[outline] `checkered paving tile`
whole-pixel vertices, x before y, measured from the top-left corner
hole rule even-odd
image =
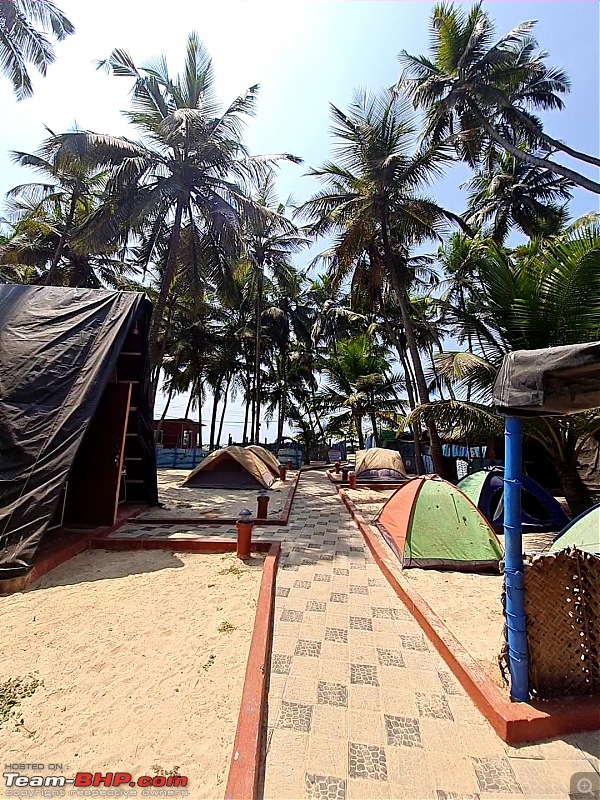
[[[374,686],[379,686],[377,667],[373,665],[359,664],[350,663],[351,684],[364,684]]]
[[[269,712],[264,791],[264,800],[476,800],[516,797],[532,800],[569,797],[569,778],[578,771],[593,770],[588,739],[576,745],[556,741],[520,749],[504,745],[487,725],[404,605],[399,600],[364,547],[359,532],[324,473],[316,471],[302,474],[288,527],[277,531],[283,541],[270,678]]]
[[[346,685],[342,684],[323,681],[319,681],[317,688],[317,702],[321,704],[326,704],[336,706],[342,706],[347,707],[348,703],[348,690]]]
[[[343,778],[338,778],[326,775],[318,775],[311,773],[306,773],[305,784],[307,796],[316,800],[346,800],[346,780]]]
[[[310,731],[313,711],[313,706],[287,701],[282,701],[278,724],[279,728],[290,728],[296,731],[307,733]]]
[[[330,627],[325,629],[325,641],[337,642],[344,643],[348,643],[348,632],[346,629],[336,628],[332,628]]]
[[[320,656],[321,648],[321,641],[303,640],[299,639],[296,645],[295,655],[305,656],[318,658]]]
[[[384,718],[388,745],[395,746],[422,747],[419,723],[418,719],[395,716],[385,715]]]
[[[384,748],[379,746],[360,743],[349,742],[349,774],[351,778],[363,778],[381,781],[387,781],[388,776],[387,771],[386,755]]]

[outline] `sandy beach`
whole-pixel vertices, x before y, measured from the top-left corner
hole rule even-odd
[[[0,651],[0,682],[30,676],[39,684],[2,725],[2,763],[62,763],[66,776],[79,771],[126,771],[135,776],[173,773],[188,777],[190,798],[222,798],[233,744],[262,568],[262,559],[245,566],[232,555],[175,554],[164,552],[122,552],[91,551],[80,555],[53,571],[32,590],[2,599],[4,619]]]
[[[182,519],[194,517],[235,517],[241,509],[248,508],[255,514],[257,507],[257,498],[258,490],[199,488],[181,486],[189,474],[189,470],[167,469],[158,469],[159,501],[164,507],[155,507],[137,517],[141,521],[147,518],[158,519]],[[285,483],[277,480],[267,492],[269,497],[268,516],[274,518],[281,517],[289,492],[295,479],[296,472],[290,472]]]
[[[344,488],[344,491],[360,511],[365,520],[369,522],[373,521],[383,506],[394,493],[395,490],[376,490],[368,488],[360,488],[354,489]]]

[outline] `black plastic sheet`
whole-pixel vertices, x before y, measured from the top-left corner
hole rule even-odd
[[[148,328],[151,306],[142,293],[0,284],[0,578],[28,568],[53,515],[78,449],[116,364],[121,348],[129,330],[135,324]],[[146,496],[150,503],[157,503],[156,472],[146,335],[138,421]]]

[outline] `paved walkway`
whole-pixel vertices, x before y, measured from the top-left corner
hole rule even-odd
[[[593,774],[598,765],[599,734],[574,735],[542,744],[515,748],[504,744],[481,716],[374,564],[357,528],[323,472],[305,472],[301,478],[288,527],[268,532],[276,539],[283,538],[283,551],[277,583],[276,614],[269,698],[268,737],[264,797],[268,800],[319,798],[325,800],[368,799],[452,800],[482,798],[569,798],[569,784],[576,773]]]

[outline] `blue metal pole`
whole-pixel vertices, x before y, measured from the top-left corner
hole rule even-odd
[[[520,418],[507,416],[505,420],[504,516],[505,560],[506,616],[509,665],[511,680],[510,692],[512,700],[521,701],[529,701],[527,640],[524,607],[524,585],[522,547],[522,518],[521,497],[522,475],[522,423]]]

